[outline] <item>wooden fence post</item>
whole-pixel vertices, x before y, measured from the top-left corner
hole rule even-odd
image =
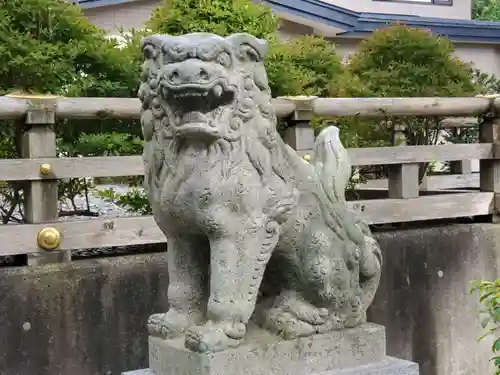
[[[26,117],[26,122],[28,129],[23,135],[21,149],[23,158],[57,157],[56,148],[56,135],[54,130],[55,118],[55,100],[51,98],[38,97],[32,99],[32,109],[28,110]],[[24,215],[27,223],[45,223],[57,221],[59,209],[58,204],[58,188],[56,179],[45,179],[36,181],[27,181],[24,190]],[[28,254],[28,265],[38,265],[56,262],[67,261],[71,260],[71,251],[56,251],[51,252],[40,249],[40,253]],[[51,174],[51,165],[41,164],[40,175]],[[33,238],[34,246],[38,245],[37,238]]]
[[[315,137],[313,128],[310,125],[310,121],[314,116],[312,104],[316,97],[297,96],[299,97],[281,97],[281,99],[289,100],[294,102],[296,108],[290,120],[291,124],[284,132],[283,137],[284,141],[291,147],[296,150],[298,154],[306,159],[309,159],[314,146]]]
[[[480,190],[486,192],[491,192],[495,193],[494,195],[492,211],[493,216],[492,220],[495,222],[500,222],[500,159],[487,159],[485,160],[480,160]],[[500,118],[496,118],[496,110],[493,111],[493,116],[484,118],[483,122],[479,126],[479,143],[491,143],[493,148],[493,154],[496,158],[500,156]]]
[[[450,173],[453,174],[461,174],[463,175],[472,173],[472,160],[466,160],[468,159],[464,160],[450,161],[449,166],[450,164]],[[456,137],[459,135],[459,131],[461,131],[461,129],[455,126],[452,130],[453,136]]]
[[[391,164],[388,168],[388,194],[389,198],[397,199],[404,198],[413,198],[419,196],[419,163],[412,163],[408,164]],[[392,134],[394,147],[406,146],[406,138],[404,125],[398,124],[393,125],[393,132]]]
[[[450,170],[451,174],[459,174],[463,175],[472,174],[472,160],[460,160],[458,161],[451,161],[450,164]]]

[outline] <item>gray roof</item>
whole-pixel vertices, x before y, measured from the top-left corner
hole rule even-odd
[[[332,27],[339,28],[346,31],[338,35],[356,37],[362,37],[371,33],[377,29],[387,27],[397,22],[403,23],[409,26],[426,28],[438,35],[445,36],[451,40],[456,41],[487,42],[500,43],[500,22],[493,22],[469,20],[424,17],[409,15],[355,12],[320,0],[263,0],[276,11],[284,12]],[[74,3],[85,9],[132,2],[137,0],[73,0]]]

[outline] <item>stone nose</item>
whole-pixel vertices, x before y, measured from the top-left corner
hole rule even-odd
[[[185,84],[196,83],[200,84],[208,82],[212,79],[213,75],[208,68],[196,63],[188,61],[180,64],[174,64],[166,71],[165,77],[168,83],[174,85],[180,85]]]

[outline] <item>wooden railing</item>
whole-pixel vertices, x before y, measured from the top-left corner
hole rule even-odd
[[[493,98],[407,98],[385,99],[353,99],[301,98],[274,98],[273,103],[278,117],[286,117],[292,125],[287,129],[284,139],[302,155],[309,153],[314,138],[308,122],[315,115],[327,117],[344,116],[378,117],[401,116],[471,117],[482,115],[486,118],[480,125],[480,143],[348,149],[352,165],[388,165],[389,177],[386,182],[388,199],[377,199],[353,201],[348,203],[372,224],[418,221],[486,215],[496,216],[500,205],[497,194],[500,190],[500,155],[498,141],[500,121],[494,115],[500,107],[500,100]],[[137,99],[119,98],[77,98],[0,96],[0,119],[25,119],[28,129],[23,135],[22,150],[23,159],[0,159],[0,181],[28,181],[25,190],[25,216],[27,223],[0,226],[0,256],[22,254],[28,254],[35,259],[50,261],[70,260],[70,250],[75,249],[120,246],[164,242],[165,238],[151,217],[102,218],[73,221],[58,221],[57,179],[84,177],[109,177],[143,175],[142,156],[78,157],[56,157],[56,139],[53,127],[56,118],[79,119],[95,119],[108,118],[139,119],[141,106]],[[422,194],[418,176],[419,163],[435,161],[468,161],[480,159],[479,190],[462,192]],[[48,228],[56,229],[61,238],[57,248],[50,251],[43,249],[37,239],[41,231]]]

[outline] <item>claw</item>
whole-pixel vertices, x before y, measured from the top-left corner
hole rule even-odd
[[[232,338],[230,335],[242,337],[244,336],[244,331],[242,332],[242,328],[238,325],[229,329],[230,325],[227,323],[221,323],[217,324],[208,324],[204,326],[198,326],[192,327],[186,331],[185,347],[193,351],[202,353],[215,352],[221,351],[230,348],[234,348],[239,346],[241,340]],[[244,330],[244,325],[242,324]]]
[[[299,337],[309,336],[316,333],[316,328],[312,325],[298,319],[290,313],[279,309],[270,309],[265,324],[266,327],[275,332],[286,340],[290,340]]]
[[[234,324],[228,324],[226,328],[224,329],[224,333],[229,337],[236,340],[243,339],[244,335],[245,335],[246,331],[245,325],[241,323],[236,323]]]
[[[164,338],[164,339],[177,337],[183,334],[185,329],[189,326],[190,318],[179,313],[174,310],[170,310],[166,313],[154,314],[149,317],[148,322],[148,329],[149,333],[153,336],[158,336]]]
[[[293,297],[286,300],[283,305],[283,310],[293,315],[298,319],[307,323],[314,325],[320,325],[325,324],[325,319],[329,314],[328,310],[324,308],[317,308],[305,301],[298,297]]]
[[[320,308],[319,310],[318,308],[318,312],[320,316],[324,318],[329,316],[329,312],[328,309],[324,308]]]

